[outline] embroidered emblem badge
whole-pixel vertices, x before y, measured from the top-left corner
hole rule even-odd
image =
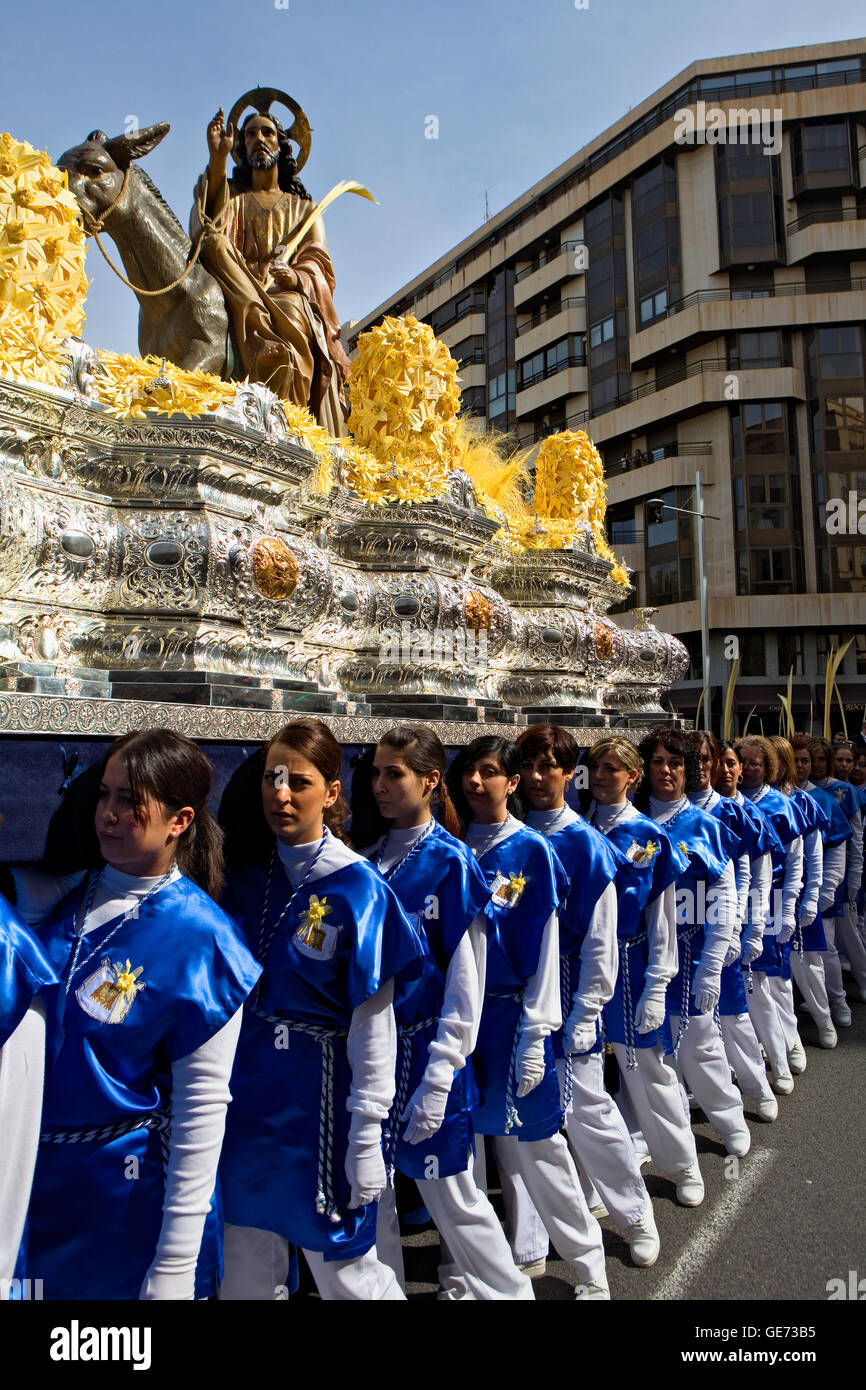
[[[513,906],[521,896],[527,884],[528,880],[523,873],[511,873],[507,879],[501,872],[497,872],[491,884],[491,898],[497,905],[505,907]]]
[[[835,793],[837,801],[841,802],[844,798],[845,794],[845,788],[840,786],[840,787],[836,789]]]
[[[104,1023],[117,1024],[125,1019],[138,993],[145,989],[145,981],[138,981],[144,967],[132,968],[128,958],[124,966],[121,962],[111,963],[108,958],[103,958],[97,971],[90,975],[76,991],[76,998],[82,1009],[90,1016]]]
[[[306,911],[302,914],[299,927],[294,936],[295,943],[299,951],[310,958],[319,960],[332,958],[336,949],[337,937],[342,928],[325,922],[325,918],[333,911],[325,896],[320,901],[316,895],[311,895]]]
[[[642,864],[651,864],[653,858],[661,847],[650,839],[645,846],[642,846],[634,839],[631,845],[626,853],[626,857],[632,862]]]

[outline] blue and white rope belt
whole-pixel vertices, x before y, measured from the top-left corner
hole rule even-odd
[[[573,1004],[571,978],[571,958],[566,955],[560,955],[561,1008],[563,1023],[567,1021]],[[563,1050],[565,1061],[561,1101],[564,1114],[568,1114],[572,1106],[573,1090],[572,1060],[565,1046],[565,1037],[563,1032]]]
[[[517,1054],[521,1032],[522,1012],[516,1026],[511,1050],[506,1081],[505,1134],[509,1134],[512,1128],[522,1127],[522,1122],[519,1118],[515,1100],[516,1068]],[[523,988],[516,991],[508,992],[496,996],[509,999],[522,1005],[524,994]]]
[[[692,940],[696,933],[703,930],[704,923],[696,923],[677,932],[677,940],[680,951],[681,997],[680,1019],[674,1049],[675,1056],[689,1024],[689,997],[691,988]]]
[[[265,1022],[286,1027],[291,1031],[309,1035],[320,1043],[322,1051],[322,1073],[320,1097],[316,1208],[319,1214],[326,1215],[333,1224],[338,1224],[342,1218],[336,1205],[333,1181],[334,1134],[334,1041],[348,1036],[348,1028],[340,1027],[330,1028],[309,1023],[287,1016],[267,1013],[253,1005],[248,1005],[250,1011]]]
[[[39,1145],[107,1143],[141,1129],[152,1130],[158,1135],[163,1164],[167,1166],[169,1154],[170,1114],[168,1110],[158,1110],[142,1115],[138,1115],[101,1125],[75,1129],[63,1127],[46,1127],[41,1131]]]
[[[634,947],[647,941],[649,933],[645,930],[636,936],[617,938],[620,955],[620,970],[623,981],[624,1019],[625,1025],[627,1070],[637,1070],[636,1054],[636,1030],[634,1016],[634,1002],[632,997],[629,962],[629,951]]]
[[[399,1133],[399,1123],[408,1102],[408,1089],[414,1055],[415,1041],[418,1035],[434,1025],[438,1027],[439,1019],[435,1016],[398,1028],[398,1044],[403,1044],[400,1053],[400,1064],[393,1104],[386,1122],[383,1138],[383,1146],[386,1165],[389,1177],[393,1178],[396,1165],[396,1155]]]

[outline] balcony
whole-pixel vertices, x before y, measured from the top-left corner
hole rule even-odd
[[[666,349],[704,338],[714,338],[731,331],[751,331],[776,327],[804,327],[817,323],[859,320],[866,318],[866,277],[854,276],[847,282],[820,288],[799,282],[773,283],[747,291],[733,291],[726,287],[697,290],[670,305],[665,314],[652,325],[630,336],[630,355],[633,368],[648,363]]]
[[[437,335],[450,349],[468,337],[483,336],[485,332],[485,314],[481,312],[474,312],[457,319],[453,319],[448,327],[440,330]]]
[[[805,387],[803,371],[791,367],[731,370],[723,358],[710,358],[688,364],[618,396],[608,406],[594,412],[587,409],[568,417],[567,429],[583,429],[592,421],[591,435],[596,444],[624,433],[639,432],[663,419],[673,419],[730,401],[730,378],[737,377],[737,399],[805,399]]]
[[[789,264],[796,264],[817,255],[856,255],[866,250],[866,204],[858,207],[848,207],[831,211],[813,209],[787,225]]]
[[[584,358],[572,357],[540,371],[522,385],[517,391],[516,410],[519,417],[536,414],[555,401],[587,392],[587,374]]]
[[[549,346],[559,338],[574,334],[586,334],[586,307],[584,298],[571,297],[563,301],[544,317],[534,319],[516,330],[516,354],[520,359],[524,359]]]
[[[581,262],[585,259],[586,249],[583,241],[568,241],[539,256],[531,265],[522,268],[515,276],[514,297],[515,309],[543,292],[583,273],[585,268]]]

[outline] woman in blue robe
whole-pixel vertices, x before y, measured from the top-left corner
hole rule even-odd
[[[617,883],[619,963],[615,992],[604,1010],[606,1034],[619,1064],[622,1103],[632,1112],[656,1167],[675,1181],[677,1201],[686,1206],[699,1206],[704,1198],[704,1188],[693,1134],[682,1104],[678,1077],[664,1057],[661,1035],[666,1015],[667,986],[678,970],[674,884],[688,860],[664,832],[634,807],[629,797],[642,785],[645,766],[634,744],[616,734],[594,742],[589,753],[589,787],[591,798],[586,814],[588,822],[606,836],[627,862]]]
[[[387,881],[428,946],[427,969],[394,999],[398,1032],[397,1091],[386,1134],[386,1153],[392,1166],[417,1183],[423,1201],[443,1237],[449,1257],[441,1275],[445,1285],[459,1271],[468,1298],[480,1300],[533,1299],[531,1282],[516,1268],[499,1219],[473,1178],[474,1112],[479,1102],[471,1057],[480,1024],[486,968],[488,883],[472,852],[456,837],[462,828],[443,780],[447,753],[435,734],[421,726],[392,728],[379,740],[368,777],[353,777],[352,834]],[[388,1187],[379,1202],[376,1249],[405,1285],[394,1187]],[[438,802],[442,825],[433,818],[433,801]]]
[[[842,991],[841,970],[835,945],[828,942],[824,919],[833,920],[838,891],[846,876],[847,845],[852,836],[852,828],[840,804],[830,791],[812,782],[812,756],[807,735],[795,735],[792,742],[796,781],[793,795],[810,828],[807,832],[804,851],[808,878],[808,903],[814,902],[816,910],[812,925],[802,934],[802,950],[793,951],[790,962],[792,974],[817,1027],[819,1045],[825,1048],[835,1048],[838,1039],[828,995],[828,980],[834,979]],[[803,807],[807,802],[820,817],[820,848],[812,825],[816,816]]]
[[[668,1029],[667,1043],[685,1083],[723,1141],[728,1153],[740,1158],[748,1152],[751,1142],[740,1095],[731,1082],[731,1075],[715,1015],[721,991],[721,973],[737,924],[736,884],[732,859],[737,846],[736,838],[721,821],[699,809],[688,797],[698,786],[698,756],[693,738],[667,726],[656,726],[638,746],[645,766],[649,813],[688,858],[688,865],[676,882],[679,968],[667,991]]]
[[[853,762],[851,750],[844,744],[836,746],[823,739],[812,739],[809,745],[813,760],[812,781],[835,798],[853,831],[846,845],[846,871],[831,910],[825,920],[828,948],[824,963],[828,974],[828,991],[834,1020],[838,1026],[850,1027],[851,1013],[841,978],[840,953],[846,957],[854,980],[854,997],[866,1003],[866,947],[857,930],[857,901],[863,882],[864,815],[859,791],[847,781]]]
[[[762,913],[759,905],[758,926],[752,926],[749,913],[752,890],[752,866],[770,854],[774,836],[768,824],[742,797],[739,802],[733,794],[723,795],[714,786],[718,778],[724,750],[727,772],[734,763],[733,792],[741,769],[735,750],[729,743],[720,746],[711,733],[702,730],[695,738],[698,761],[697,785],[689,798],[700,809],[720,820],[736,838],[736,847],[733,854],[737,900],[737,918],[721,973],[718,1020],[726,1056],[742,1093],[754,1099],[756,1113],[764,1122],[772,1122],[778,1117],[778,1103],[769,1085],[760,1046],[748,1013],[746,985],[742,962],[757,958],[762,948]],[[760,900],[762,889],[755,887]]]
[[[802,820],[792,799],[773,785],[779,774],[778,755],[769,740],[760,736],[750,736],[735,743],[743,770],[742,790],[745,797],[773,828],[779,843],[772,853],[773,873],[771,901],[764,927],[762,950],[752,965],[753,989],[747,999],[750,1016],[769,1063],[771,1087],[777,1095],[790,1094],[794,1088],[783,1021],[768,980],[785,969],[784,946],[792,937],[797,924],[797,910],[803,883],[803,851]]]
[[[233,1098],[220,1169],[226,1222],[225,1269],[220,1298],[264,1300],[285,1296],[291,1245],[302,1249],[322,1297],[329,1300],[386,1300],[404,1297],[391,1269],[379,1261],[375,1247],[376,1201],[386,1184],[381,1131],[394,1099],[396,1036],[392,1003],[395,978],[422,969],[426,946],[381,875],[341,839],[346,810],[340,793],[341,749],[326,725],[314,718],[289,724],[268,743],[262,760],[252,766],[258,781],[238,810],[239,824],[229,842],[229,874],[224,903],[240,924],[264,971],[246,1009],[231,1083]]]
[[[588,1211],[575,1166],[560,1130],[563,1114],[551,1036],[561,1025],[558,910],[569,886],[565,871],[544,837],[521,823],[508,807],[519,809],[520,751],[513,742],[488,735],[460,750],[448,771],[448,788],[465,828],[466,840],[481,866],[491,891],[488,913],[490,924],[484,1004],[474,1062],[482,1103],[475,1117],[476,1133],[491,1135],[505,1193],[510,1178],[521,1178],[557,1250],[578,1274],[577,1297],[609,1299],[600,1227]]]
[[[48,989],[47,1073],[41,1139],[28,1222],[27,1272],[41,1279],[46,1299],[193,1299],[215,1291],[220,1255],[219,1208],[212,1198],[242,1004],[259,975],[259,968],[214,898],[222,880],[221,833],[207,810],[211,766],[191,740],[159,728],[129,735],[113,744],[103,764],[94,822],[104,866],[62,899],[38,930],[42,946],[61,983]]]
[[[40,991],[58,979],[37,941],[4,897],[0,894],[0,1286],[15,1275],[38,1147],[42,1100],[45,1047],[45,1013]]]
[[[517,740],[521,753],[520,790],[530,805],[526,824],[548,837],[569,878],[569,893],[560,914],[560,967],[563,1027],[552,1039],[563,1084],[567,1135],[595,1201],[603,1207],[626,1237],[633,1263],[646,1267],[656,1262],[660,1246],[651,1201],[640,1171],[638,1158],[620,1110],[605,1087],[602,1010],[614,993],[618,971],[617,884],[629,861],[565,802],[565,793],[577,770],[580,748],[569,731],[555,724],[536,724],[521,733]]]

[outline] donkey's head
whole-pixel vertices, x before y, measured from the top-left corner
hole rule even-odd
[[[100,130],[92,131],[82,143],[66,151],[57,161],[57,167],[67,171],[70,189],[82,210],[86,222],[95,220],[104,214],[121,192],[124,177],[132,161],[144,157],[164,138],[170,128],[169,123],[161,122],[145,129],[109,138]],[[125,211],[130,196],[128,188],[118,206]]]

